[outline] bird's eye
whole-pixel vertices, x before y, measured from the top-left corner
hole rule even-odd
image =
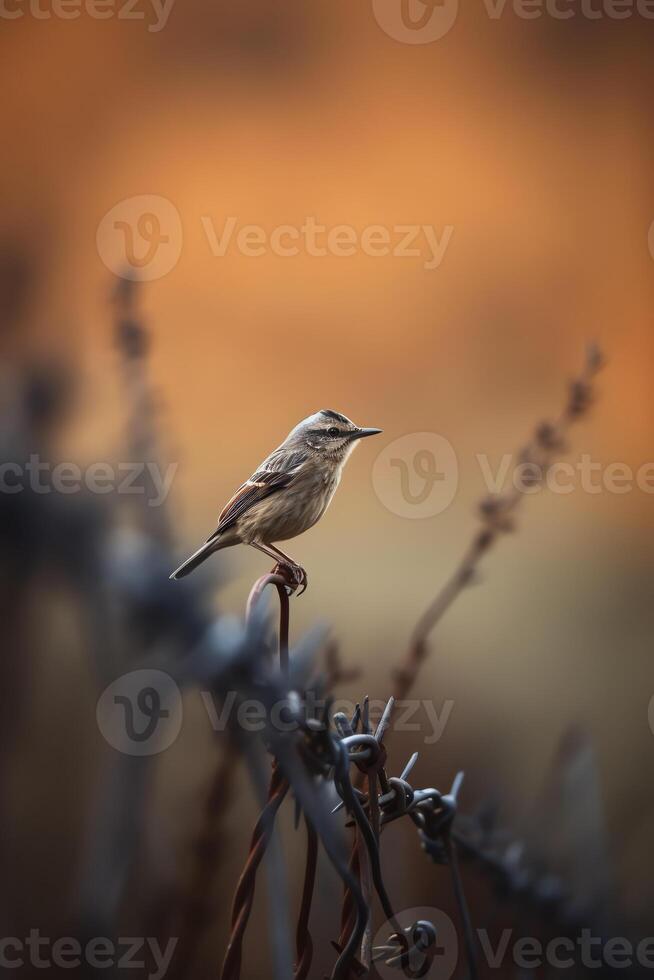
[[[340,435],[340,431],[337,427],[331,426],[333,427],[328,428],[327,432],[329,436],[334,437],[336,437]]]

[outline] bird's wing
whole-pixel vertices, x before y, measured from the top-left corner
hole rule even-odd
[[[273,493],[289,486],[308,458],[307,453],[301,451],[289,452],[276,451],[263,462],[258,470],[243,484],[239,487],[220,513],[216,531],[210,536],[209,541],[233,525],[239,517],[253,506]]]

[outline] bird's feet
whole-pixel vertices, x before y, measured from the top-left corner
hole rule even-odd
[[[289,595],[294,594],[299,587],[298,595],[301,595],[306,590],[308,583],[308,577],[305,569],[300,565],[293,563],[287,563],[279,562],[275,568],[274,572],[281,575],[286,581],[286,587]]]

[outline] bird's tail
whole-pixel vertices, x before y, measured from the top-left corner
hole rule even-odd
[[[218,538],[213,538],[204,543],[201,547],[177,568],[169,577],[171,579],[180,579],[188,575],[207,559],[214,551],[219,550],[221,546]]]

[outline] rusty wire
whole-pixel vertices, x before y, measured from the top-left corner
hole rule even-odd
[[[253,903],[257,872],[273,832],[274,820],[290,787],[294,790],[300,803],[305,807],[305,818],[309,831],[304,885],[296,936],[297,957],[294,978],[304,980],[309,974],[313,948],[308,927],[315,881],[318,839],[322,839],[330,859],[346,885],[351,911],[343,925],[339,942],[334,944],[339,954],[331,975],[332,980],[345,980],[368,969],[374,953],[367,937],[373,893],[377,895],[384,914],[397,938],[393,955],[397,955],[397,943],[405,943],[404,933],[397,921],[383,878],[380,860],[379,841],[382,826],[407,814],[426,832],[441,835],[445,848],[456,806],[459,778],[450,794],[442,795],[435,789],[416,790],[406,780],[416,758],[415,752],[399,777],[389,777],[385,771],[386,753],[383,741],[394,706],[391,697],[375,731],[357,730],[359,721],[364,729],[369,729],[367,704],[350,723],[344,716],[334,716],[335,731],[330,730],[330,718],[303,718],[300,739],[289,756],[274,764],[269,797],[255,828],[248,857],[235,894],[231,920],[232,930],[220,980],[239,980],[244,937]],[[342,803],[355,827],[359,845],[354,859],[344,868],[335,857],[328,839],[312,825],[315,818],[315,800],[310,813],[294,774],[299,761],[303,764],[304,770],[330,780],[341,797]],[[360,793],[352,784],[349,769],[353,766],[368,775],[368,795]],[[279,751],[284,743],[279,736],[271,736],[274,751]]]
[[[221,980],[239,980],[241,966],[243,941],[254,899],[257,872],[265,853],[274,828],[275,817],[289,789],[289,784],[277,767],[273,766],[268,800],[261,813],[252,835],[249,854],[239,880],[234,897],[231,920],[231,931],[221,974]]]
[[[352,975],[367,972],[373,959],[370,924],[373,893],[377,896],[386,919],[393,928],[390,958],[406,955],[406,937],[397,920],[383,878],[380,857],[380,838],[383,825],[408,814],[430,841],[439,841],[444,854],[448,846],[454,884],[466,936],[469,932],[469,918],[449,839],[461,777],[457,777],[453,789],[445,796],[435,789],[417,790],[407,780],[418,753],[414,753],[398,778],[387,775],[385,739],[395,702],[390,698],[373,733],[370,723],[368,698],[351,720],[338,713],[330,720],[328,711],[311,718],[297,714],[298,726],[291,751],[280,735],[270,732],[269,745],[274,760],[268,798],[255,826],[248,855],[235,892],[231,918],[231,932],[220,980],[240,980],[244,939],[254,900],[257,873],[274,832],[274,821],[290,788],[294,790],[299,805],[304,807],[308,834],[304,884],[296,932],[296,962],[293,980],[307,980],[313,953],[309,924],[315,882],[318,842],[322,840],[328,855],[344,883],[347,905],[338,942],[334,944],[339,955],[331,974],[332,980],[348,980]],[[355,829],[355,844],[348,867],[341,865],[324,827],[317,831],[316,799],[310,804],[296,777],[298,763],[302,771],[331,781],[342,800],[336,810],[344,806]],[[287,602],[284,578],[273,573],[255,582],[248,605],[248,618],[253,617],[263,590],[273,584]],[[368,793],[363,795],[353,784],[350,773],[351,766],[366,776]],[[289,641],[281,604],[280,646]],[[469,948],[470,974],[474,980],[473,950]]]
[[[273,832],[274,820],[288,791],[292,790],[305,815],[308,835],[304,885],[296,933],[296,960],[294,980],[309,978],[313,951],[309,923],[315,880],[318,843],[322,842],[329,857],[351,896],[352,913],[343,924],[340,939],[335,945],[339,955],[331,974],[332,980],[349,980],[368,971],[372,962],[405,968],[410,954],[430,962],[436,951],[436,934],[433,924],[422,920],[403,930],[397,922],[383,882],[379,858],[381,828],[407,815],[417,827],[424,849],[436,864],[449,866],[453,889],[460,916],[470,980],[477,978],[475,941],[458,866],[457,850],[496,877],[510,877],[513,869],[508,856],[505,862],[463,833],[453,829],[463,775],[459,773],[446,794],[433,787],[415,788],[408,778],[418,756],[414,752],[398,777],[387,774],[384,740],[394,703],[391,698],[374,733],[370,729],[367,703],[350,719],[340,714],[308,718],[298,714],[298,729],[291,738],[271,731],[268,744],[274,759],[270,795],[253,833],[250,852],[236,892],[232,916],[232,932],[221,980],[240,980],[244,937],[254,898],[256,876]],[[335,810],[346,809],[357,836],[358,848],[349,868],[338,861],[324,817],[324,802],[316,788],[316,776],[334,784],[342,800]],[[392,932],[387,942],[379,948],[362,947],[370,919],[373,890],[377,895]],[[349,776],[352,766],[367,776],[367,794],[357,789]],[[525,882],[516,875],[516,894]],[[533,891],[546,898],[544,885]],[[366,887],[365,874],[370,874],[371,888]]]
[[[309,921],[313,898],[317,865],[318,843],[318,836],[312,824],[305,814],[305,820],[307,832],[307,845],[305,871],[302,897],[296,932],[296,965],[294,973],[294,980],[304,980],[308,977],[313,955],[313,944],[309,928]]]
[[[356,826],[364,847],[372,884],[387,918],[395,924],[394,912],[383,880],[378,847],[379,819],[370,822],[351,782],[349,769],[351,764],[373,770],[383,765],[386,755],[382,741],[392,709],[392,698],[375,732],[355,732],[348,726],[337,733],[330,731],[328,717],[301,718],[301,743],[296,745],[307,769],[332,780]],[[257,873],[273,833],[275,818],[292,782],[275,760],[267,801],[253,831],[249,853],[234,896],[231,920],[231,932],[220,980],[237,980],[240,976],[244,938],[254,899]],[[353,922],[339,949],[339,956],[332,973],[333,980],[348,980],[369,921],[370,896],[363,893],[358,876],[343,868],[323,832],[323,843],[331,860],[353,897]],[[305,809],[305,819],[308,827],[307,856],[304,887],[296,934],[297,959],[294,976],[300,980],[309,976],[313,948],[309,929],[309,920],[315,881],[318,835],[310,813]],[[258,580],[253,588],[248,606],[249,618],[253,616],[266,585],[275,585],[281,598],[280,649],[289,642],[284,609],[287,599],[285,578],[274,573]]]
[[[283,565],[277,564],[271,572],[260,577],[255,583],[249,595],[246,608],[246,620],[250,619],[267,586],[274,585],[278,594],[280,606],[279,639],[279,659],[281,672],[286,676],[288,675],[289,663],[289,597],[297,588],[297,584],[292,578],[287,568]]]
[[[277,766],[273,764],[267,802],[263,808],[252,835],[249,853],[239,880],[233,900],[230,936],[221,974],[221,980],[236,980],[240,975],[243,939],[253,904],[257,870],[264,856],[274,828],[275,817],[289,789],[289,784]],[[275,586],[279,598],[280,610],[278,645],[280,673],[285,677],[289,675],[289,596],[297,587],[284,566],[278,564],[271,572],[260,577],[254,584],[249,595],[246,608],[246,622],[250,622],[267,586]],[[311,944],[304,926],[302,956],[310,962]],[[308,911],[305,916],[308,922]]]

